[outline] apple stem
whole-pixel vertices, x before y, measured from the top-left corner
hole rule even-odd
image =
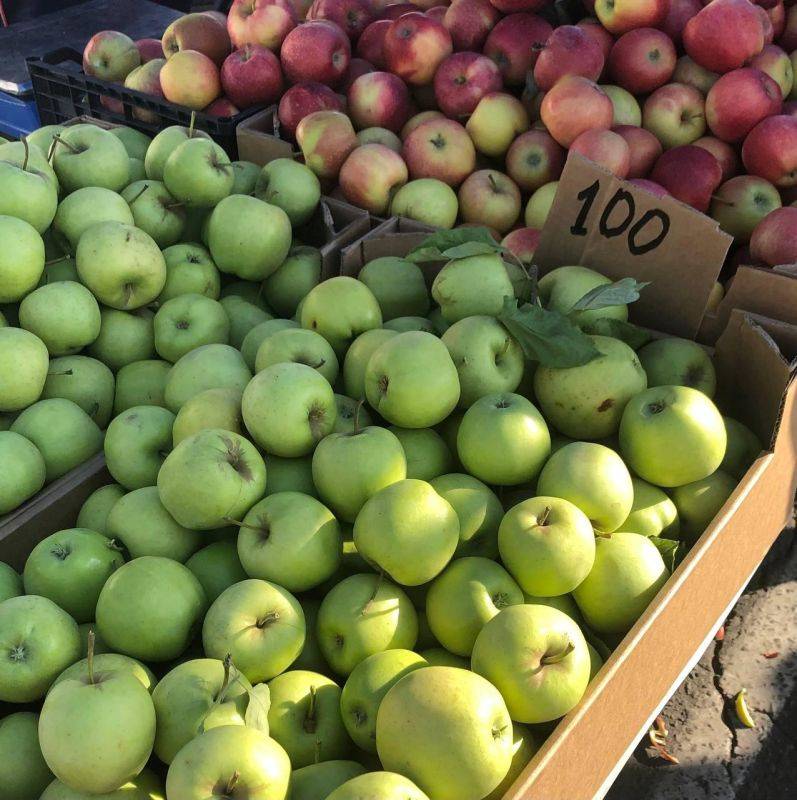
[[[375,600],[383,582],[384,578],[384,571],[380,570],[372,593],[370,597],[363,607],[361,614],[364,616],[369,610],[371,605]]]
[[[304,732],[311,733],[315,733],[317,728],[316,709],[316,699],[317,691],[315,686],[310,686],[310,697],[308,709],[303,724]]]
[[[231,655],[229,652],[223,660],[224,674],[222,684],[219,692],[215,699],[218,702],[224,695],[229,685],[232,664]]]
[[[190,119],[189,127],[188,132],[188,137],[189,139],[193,138],[194,129],[196,117],[196,112],[192,111]]]
[[[228,796],[234,792],[240,778],[240,772],[237,770],[233,772],[233,773],[229,780],[226,788],[225,793]]]
[[[52,259],[45,261],[45,266],[51,265],[55,263],[59,262],[65,259],[70,260],[72,259],[72,256],[65,254],[65,255]]]
[[[22,166],[22,170],[26,171],[28,163],[30,151],[29,150],[29,145],[26,136],[21,139],[24,149],[24,157]]]
[[[736,204],[731,201],[717,195],[713,194],[709,196],[711,200],[717,202],[730,206],[734,206]]]
[[[174,209],[184,207],[186,203],[179,201],[175,201],[177,202],[167,204],[163,207],[170,211]]]
[[[240,528],[244,528],[259,531],[266,531],[267,529],[261,526],[251,524],[236,520],[232,518],[228,517],[223,517],[223,520],[229,524],[236,526]]]
[[[500,188],[497,183],[493,174],[489,172],[488,176],[488,180],[490,183],[492,190],[497,193],[500,193]]]
[[[89,683],[93,686],[95,682],[94,675],[94,660],[95,638],[95,633],[93,628],[90,628],[88,633],[87,644],[87,668]]]
[[[57,134],[53,136],[53,151],[55,143],[59,143],[68,149],[73,153],[81,152],[75,147],[58,135]]]
[[[52,371],[48,372],[48,376],[56,376],[73,375],[73,370],[71,369],[60,371]]]
[[[149,188],[149,184],[145,184],[135,196],[128,202],[129,207],[136,202]]]
[[[541,666],[553,665],[560,662],[575,650],[575,646],[572,641],[568,640],[566,645],[560,652],[543,656],[540,661]]]
[[[316,764],[320,763],[321,759],[321,743],[320,739],[316,737],[314,744],[314,763]]]
[[[357,404],[355,410],[354,415],[353,426],[353,435],[356,435],[360,433],[360,412],[362,408],[364,403],[364,399],[360,399]]]
[[[552,510],[550,506],[546,506],[542,514],[538,519],[538,527],[545,527],[547,523],[551,510]]]
[[[48,163],[52,163],[53,156],[56,143],[55,138],[53,138],[48,149],[46,156]]]

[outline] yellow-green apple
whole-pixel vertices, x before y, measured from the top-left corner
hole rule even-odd
[[[716,373],[711,358],[706,350],[698,344],[690,340],[674,337],[667,337],[650,342],[639,351],[639,360],[647,375],[649,386],[677,385],[688,386],[701,391],[709,397],[713,397],[716,389]]]
[[[551,447],[550,435],[543,417],[531,402],[517,394],[502,393],[483,396],[466,411],[457,433],[457,449],[460,460],[468,472],[488,484],[503,485],[515,485],[530,482],[537,476],[550,453]]]
[[[307,766],[293,771],[291,775],[291,794],[292,800],[315,800],[319,797],[329,797],[329,794],[352,779],[365,773],[365,769],[358,762],[342,760],[333,760]]]
[[[604,69],[604,57],[600,46],[583,29],[573,25],[563,25],[554,29],[540,51],[533,69],[534,82],[540,91],[548,91],[563,76],[577,75],[596,82]]]
[[[470,669],[470,664],[469,660],[463,657],[452,654],[443,647],[432,647],[418,652],[427,662],[431,666],[440,666],[451,667],[468,670]]]
[[[205,390],[189,399],[180,409],[174,421],[172,433],[174,447],[184,439],[202,430],[213,429],[221,429],[240,434],[242,432],[241,401],[242,391],[234,387],[219,387]]]
[[[327,796],[327,800],[358,800],[364,797],[377,797],[381,800],[429,800],[428,796],[424,793],[410,780],[397,773],[384,771],[377,771],[355,776],[340,784]],[[314,799],[319,794],[312,794]],[[325,766],[322,764],[317,767]]]
[[[53,232],[56,240],[65,252],[74,254],[81,235],[92,225],[102,221],[116,221],[130,225],[135,225],[134,217],[127,202],[120,194],[101,187],[85,187],[68,194],[60,203],[53,220]]]
[[[707,69],[721,74],[740,67],[761,51],[764,45],[764,29],[759,15],[754,5],[744,0],[720,0],[715,4],[705,7],[687,22],[683,32],[683,44],[687,54],[697,63]],[[718,36],[717,31],[729,31],[732,35]]]
[[[497,254],[485,254],[456,259],[448,262],[436,276],[432,285],[432,296],[441,308],[443,318],[451,324],[469,316],[478,315],[496,316],[503,306],[504,298],[514,296],[514,289],[502,260]]]
[[[431,666],[410,672],[391,688],[382,700],[377,717],[376,740],[379,757],[385,768],[406,775],[431,796],[441,800],[478,800],[495,788],[508,771],[512,755],[512,725],[507,707],[498,690],[481,676],[463,669],[449,667]],[[462,702],[450,703],[451,696],[458,696]],[[440,735],[440,729],[448,732],[444,740]]]
[[[381,144],[367,144],[355,148],[341,166],[338,177],[339,185],[346,200],[377,215],[383,215],[388,211],[392,197],[408,180],[408,172],[406,163],[400,154]]]
[[[465,117],[471,114],[484,96],[490,93],[500,91],[502,87],[502,80],[500,72],[494,62],[485,56],[472,52],[460,52],[448,56],[440,65],[434,77],[434,92],[438,106],[449,118]]]
[[[307,166],[321,178],[337,179],[340,169],[350,154],[357,146],[357,140],[350,119],[340,111],[317,111],[303,117],[298,124],[296,131],[296,137],[303,154]]]
[[[197,110],[204,109],[221,94],[221,85],[218,68],[212,60],[203,54],[192,50],[182,50],[172,56],[160,70],[160,80],[164,96],[171,102]]]
[[[650,179],[662,186],[676,198],[702,212],[706,212],[709,208],[712,196],[722,181],[722,170],[716,158],[705,149],[691,145],[682,145],[665,151],[659,158],[650,174]]]
[[[337,85],[345,76],[349,68],[351,57],[351,46],[346,33],[335,23],[325,20],[313,20],[298,26],[288,33],[282,44],[280,56],[285,75],[289,82],[294,83],[313,81],[332,86]]]
[[[382,127],[394,132],[399,132],[411,115],[413,107],[408,88],[401,78],[388,72],[369,72],[357,78],[351,85],[348,91],[348,112],[357,129],[372,127]]]
[[[573,595],[587,624],[598,633],[610,633],[623,634],[635,623],[670,576],[657,547],[645,536],[628,532],[616,532],[596,537],[595,563],[589,575],[574,591]]]
[[[38,734],[39,715],[28,710],[8,714],[0,723],[0,754],[3,766],[0,770],[0,789],[9,796],[23,800],[37,800],[54,778],[41,753]]]
[[[387,256],[370,260],[359,272],[358,279],[369,288],[378,301],[385,321],[406,316],[423,316],[429,311],[430,299],[422,271],[416,264],[401,258],[392,256]]]
[[[501,17],[500,12],[487,0],[452,0],[445,12],[443,19],[443,24],[450,33],[455,51],[481,51],[488,34]]]
[[[466,128],[478,151],[490,157],[500,157],[504,155],[518,135],[529,129],[529,118],[521,102],[511,95],[501,92],[495,92],[483,96],[466,123]]]
[[[189,207],[213,207],[230,194],[234,180],[234,172],[229,158],[221,147],[213,141],[199,138],[192,138],[177,146],[169,156],[164,166],[163,181],[166,188],[178,201]]]
[[[260,45],[248,44],[232,53],[224,60],[221,67],[220,78],[224,94],[241,110],[257,104],[268,105],[274,102],[281,96],[283,88],[283,77],[279,60],[270,50]]]
[[[533,192],[545,184],[558,179],[564,166],[565,156],[564,149],[544,130],[530,130],[518,136],[511,144],[506,153],[506,168],[509,175],[523,192]]]
[[[356,42],[356,55],[373,65],[378,70],[385,69],[387,65],[384,50],[384,41],[391,24],[392,20],[382,18],[369,22]]]
[[[445,440],[433,428],[408,429],[391,426],[390,430],[399,439],[406,458],[407,470],[406,477],[429,481],[450,471],[454,466],[454,460],[451,452]]]
[[[320,282],[321,270],[321,254],[317,248],[303,245],[294,245],[283,263],[264,283],[264,293],[271,308],[280,316],[291,317],[295,314],[301,300]],[[246,351],[242,345],[242,351],[246,357]],[[292,170],[285,173],[292,174]],[[294,213],[298,211],[297,206]]]
[[[721,465],[722,470],[738,479],[743,477],[748,468],[759,455],[763,449],[762,443],[758,437],[752,430],[742,423],[729,417],[723,417],[726,429],[727,439],[726,453]]]
[[[733,492],[738,483],[736,478],[718,469],[710,475],[700,480],[675,488],[672,493],[672,498],[677,510],[681,525],[681,534],[689,540],[693,541],[698,538],[713,519]]]
[[[651,27],[640,27],[629,31],[620,36],[612,48],[607,64],[609,74],[617,84],[634,95],[647,94],[668,82],[671,78],[676,65],[676,50],[672,40],[665,32]]]
[[[623,461],[615,451],[603,445],[589,442],[574,442],[561,448],[552,455],[543,468],[538,480],[537,491],[542,495],[558,497],[568,500],[585,513],[596,530],[607,532],[616,530],[627,517],[630,512],[633,500],[633,487],[628,469]]]
[[[358,400],[365,397],[365,374],[368,362],[371,356],[380,345],[399,334],[397,331],[381,328],[375,328],[362,333],[355,339],[347,350],[343,365],[343,385],[347,396]]]
[[[281,134],[290,139],[294,138],[300,121],[306,116],[317,111],[344,111],[345,107],[344,99],[323,83],[309,81],[299,83],[289,88],[280,100],[278,108],[278,117]]]
[[[614,113],[612,101],[605,92],[594,82],[581,76],[572,75],[563,77],[544,95],[540,108],[541,119],[550,134],[561,145],[568,148],[582,132],[595,128],[607,129],[612,126]]]
[[[523,219],[525,226],[540,230],[542,229],[546,221],[557,192],[559,183],[558,181],[552,181],[537,188],[531,195],[525,207]]]
[[[118,414],[137,405],[154,405],[166,407],[164,396],[167,379],[172,368],[169,363],[158,359],[146,359],[134,361],[123,366],[117,371],[113,413]]]
[[[638,102],[632,94],[620,86],[607,84],[602,84],[601,87],[611,100],[613,105],[613,128],[620,125],[637,126],[641,125],[641,109]]]
[[[4,190],[0,203],[0,215],[14,217],[27,222],[41,235],[50,226],[56,213],[58,188],[47,173],[37,168],[29,156],[30,150],[27,140],[23,138],[23,147],[27,149],[20,165],[10,161],[0,161],[0,177]]]
[[[705,95],[719,78],[719,75],[704,68],[695,62],[688,56],[681,56],[677,61],[672,77],[673,82],[690,86],[696,89]]]
[[[8,430],[0,431],[0,453],[7,467],[0,481],[0,513],[5,514],[14,510],[43,487],[47,470],[42,456],[37,447],[23,436]],[[0,590],[0,602],[8,597]]]
[[[665,149],[690,144],[702,136],[706,129],[705,108],[704,97],[698,90],[685,84],[671,83],[661,87],[648,96],[643,106],[642,126],[655,135]]]
[[[608,31],[617,36],[638,28],[656,28],[665,20],[670,4],[664,0],[615,0],[595,0],[594,11],[599,20]]]
[[[415,128],[427,121],[443,119],[446,117],[438,110],[431,109],[419,112],[413,115],[402,128],[399,136],[403,142]]]
[[[289,362],[304,364],[316,370],[333,385],[338,376],[339,368],[338,360],[333,349],[324,337],[314,331],[299,328],[289,327],[275,332],[264,340],[258,349],[255,361],[255,371],[259,372],[274,364]]]
[[[791,187],[797,182],[797,118],[784,115],[777,115],[761,121],[748,135],[742,147],[742,159],[745,167],[749,173],[765,178],[779,187]]]
[[[141,63],[141,57],[134,41],[124,33],[106,30],[94,34],[88,42],[83,53],[83,70],[88,75],[112,82],[122,82],[127,75]]]
[[[611,129],[624,139],[629,149],[629,165],[627,173],[627,178],[645,178],[650,172],[662,151],[662,145],[653,133],[634,125],[617,125]]]
[[[77,519],[77,527],[87,528],[98,532],[107,535],[107,518],[113,505],[125,494],[125,490],[119,484],[111,483],[96,490],[90,495],[81,507]]]
[[[122,198],[128,203],[133,219],[133,224],[151,236],[158,246],[163,249],[179,242],[185,226],[186,212],[183,203],[177,200],[162,182],[146,179],[132,182],[122,192]]]
[[[611,130],[593,129],[582,133],[571,143],[570,152],[578,153],[604,168],[619,178],[623,178],[627,176],[630,165],[630,149],[624,138]]]
[[[513,227],[519,216],[521,208],[521,198],[519,189],[509,176],[495,170],[481,170],[471,174],[461,185],[458,192],[460,215],[465,222],[486,226],[503,234]]]
[[[323,599],[318,613],[317,626],[319,646],[324,657],[335,672],[342,675],[349,675],[357,665],[369,656],[386,650],[415,648],[418,634],[418,617],[411,601],[402,589],[382,577],[372,574],[355,574],[337,583]]]
[[[413,12],[394,19],[385,35],[383,45],[384,59],[388,70],[397,75],[412,86],[424,86],[432,83],[436,72],[442,61],[452,53],[453,47],[451,35],[442,23],[419,12]]]
[[[483,800],[502,800],[506,795],[515,781],[523,771],[537,750],[539,745],[535,741],[530,730],[526,727],[517,723],[513,723],[513,736],[512,759],[510,767],[503,781]],[[592,656],[592,645],[586,644]]]
[[[393,150],[397,153],[401,153],[402,145],[401,140],[397,134],[385,128],[379,127],[369,127],[358,131],[357,136],[358,146],[375,143],[384,145]]]
[[[498,21],[489,33],[483,47],[483,53],[497,63],[505,84],[509,86],[519,86],[524,84],[528,72],[532,70],[539,55],[540,48],[545,44],[553,30],[548,21],[532,13],[514,13]]]
[[[393,197],[390,207],[390,214],[416,220],[434,227],[449,229],[453,227],[456,221],[459,209],[457,194],[445,183],[435,178],[420,178],[409,182],[399,189]]]
[[[164,167],[167,159],[174,149],[188,139],[196,137],[210,139],[209,135],[203,131],[180,126],[171,126],[164,129],[154,137],[145,155],[145,169],[147,178],[154,180],[162,180]]]
[[[783,99],[788,98],[792,91],[794,83],[794,75],[792,62],[789,56],[782,48],[772,44],[767,44],[762,51],[749,62],[750,67],[763,71],[778,83]]]
[[[402,153],[411,178],[436,178],[453,187],[457,187],[476,167],[476,153],[473,143],[464,127],[457,122],[443,117],[436,117],[424,121],[405,136]]]
[[[707,123],[713,134],[723,141],[736,142],[743,140],[746,136],[761,120],[780,112],[782,103],[782,97],[780,87],[770,76],[760,70],[747,67],[734,70],[720,77],[707,93],[705,105],[705,114]]]
[[[179,17],[165,29],[162,39],[163,54],[168,59],[179,52],[187,50],[198,51],[212,60],[219,68],[230,52],[231,46],[230,39],[226,27],[208,15],[201,13],[190,13]]]
[[[297,11],[291,0],[233,0],[227,18],[227,28],[233,48],[242,48],[248,45],[258,45],[277,52],[287,34],[297,25],[298,19]]]
[[[645,536],[662,536],[666,538],[677,538],[680,530],[680,523],[676,506],[667,494],[661,489],[632,475],[634,498],[630,514],[620,526],[620,530]]]
[[[115,389],[115,381],[110,368],[97,359],[82,355],[60,357],[51,361],[48,375],[42,394],[42,399],[60,397],[71,400],[81,407],[101,428],[105,428],[111,418]]]
[[[54,138],[55,142],[52,148],[51,162],[63,190],[67,193],[86,186],[100,186],[117,192],[129,182],[130,172],[130,160],[126,150],[120,139],[108,131],[91,124],[78,124],[66,128]]]

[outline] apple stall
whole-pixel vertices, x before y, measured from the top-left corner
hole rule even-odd
[[[65,28],[12,18],[0,35],[14,70],[24,63],[39,119],[25,125],[0,106],[0,269],[0,800],[589,800],[603,797],[634,747],[711,640],[792,513],[797,481],[797,213],[796,6],[733,0],[602,0],[551,4],[545,0],[237,0],[215,9],[90,1],[49,15]]]

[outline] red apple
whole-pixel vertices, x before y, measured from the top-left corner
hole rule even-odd
[[[630,166],[630,149],[624,138],[620,135],[610,130],[598,129],[591,129],[580,134],[573,142],[570,147],[570,151],[579,153],[593,162],[603,167],[619,178],[623,178],[627,176]]]
[[[459,52],[448,56],[439,67],[434,78],[434,91],[438,106],[446,115],[454,118],[467,116],[473,111],[481,98],[491,92],[500,91],[502,87],[501,74],[496,64],[486,56],[473,52]]]
[[[284,72],[289,81],[293,83],[312,81],[334,86],[341,82],[348,70],[351,58],[351,48],[348,38],[341,28],[334,23],[324,20],[316,20],[301,24],[292,30],[286,37],[282,46],[280,55]]]
[[[764,28],[756,7],[747,0],[714,0],[686,23],[683,33],[683,44],[688,55],[697,63],[713,72],[724,73],[740,67],[764,47]]]
[[[784,103],[781,112],[782,114],[790,116],[797,116],[797,100],[790,100],[785,102]]]
[[[541,231],[537,229],[526,227],[522,227],[514,230],[507,234],[500,243],[505,247],[523,264],[529,266],[533,263],[534,255],[539,242]]]
[[[215,21],[219,24],[226,28],[227,22],[227,14],[220,11],[214,10],[208,10],[199,12],[209,17]]]
[[[389,72],[371,72],[356,79],[350,87],[347,98],[349,114],[357,130],[372,127],[380,127],[398,133],[412,114],[413,106],[407,86],[401,79]]]
[[[762,119],[779,113],[782,105],[782,94],[779,86],[770,76],[758,69],[742,68],[727,73],[720,77],[707,94],[705,106],[706,119],[710,129],[715,136],[727,142],[740,142]]]
[[[227,98],[222,96],[216,99],[202,111],[211,116],[222,118],[231,117],[237,115],[241,110]]]
[[[359,58],[352,58],[347,72],[340,85],[340,91],[347,94],[353,82],[363,75],[378,71],[371,63]]]
[[[666,33],[650,28],[639,28],[622,35],[616,42],[611,52],[608,63],[608,71],[615,83],[633,94],[646,94],[665,84],[670,80],[676,65],[676,51],[672,41]]]
[[[115,31],[101,31],[93,35],[85,47],[83,55],[83,69],[85,74],[118,83],[122,82],[129,73],[141,64],[141,57],[135,42],[123,33]]]
[[[541,120],[555,140],[565,147],[569,147],[580,134],[589,129],[607,129],[612,126],[614,111],[610,98],[596,83],[580,76],[566,76],[556,83],[553,88],[544,95],[540,109]]]
[[[749,133],[743,144],[742,151],[742,160],[748,173],[762,177],[780,187],[789,187],[797,184],[797,118],[779,114],[763,120]]]
[[[189,13],[177,19],[168,26],[162,38],[163,53],[167,59],[179,51],[188,50],[198,51],[209,57],[217,66],[221,66],[231,49],[230,37],[225,27],[221,26],[218,21],[204,13]]]
[[[531,193],[546,183],[558,180],[564,167],[566,152],[546,131],[534,129],[519,135],[511,145],[506,155],[506,166],[508,174],[524,192]]]
[[[657,197],[665,197],[670,196],[670,193],[661,185],[653,181],[641,178],[632,178],[628,182],[652,194]]]
[[[777,4],[765,10],[773,29],[773,40],[779,40],[785,31],[786,21],[786,10],[783,0],[779,0]]]
[[[782,32],[778,38],[778,43],[785,51],[791,52],[797,48],[797,7],[790,5],[785,16],[785,21]]]
[[[160,82],[165,98],[171,102],[197,110],[204,109],[221,94],[221,87],[219,71],[214,62],[202,53],[190,50],[182,50],[173,55],[160,70]]]
[[[394,20],[405,14],[416,12],[420,13],[419,7],[411,3],[395,3],[385,6],[377,16],[380,19],[385,19]]]
[[[384,54],[384,41],[391,24],[391,20],[380,19],[370,23],[364,30],[358,40],[356,47],[356,55],[372,64],[380,70],[387,67]]]
[[[432,82],[438,67],[444,59],[452,53],[453,47],[451,36],[443,24],[426,16],[418,11],[400,17],[392,23],[385,36],[384,43],[384,58],[389,70],[413,86],[423,86]]]
[[[465,128],[456,121],[443,117],[428,120],[419,125],[406,136],[403,143],[402,153],[412,178],[436,178],[455,188],[475,169],[476,157],[475,148]]]
[[[561,78],[567,75],[577,75],[596,81],[603,71],[604,59],[600,46],[578,26],[566,25],[557,28],[553,31],[540,52],[533,70],[534,80],[539,90],[547,91]]]
[[[283,78],[280,62],[273,52],[264,47],[256,45],[245,45],[242,49],[234,51],[225,60],[221,69],[221,79],[222,87],[226,95],[237,107],[242,109],[259,104],[267,105],[273,103],[280,97],[283,87]]]
[[[510,230],[518,219],[521,209],[521,196],[519,188],[508,176],[496,170],[487,169],[472,173],[462,184],[458,193],[460,216],[464,222],[476,225],[484,225],[503,234]]]
[[[338,25],[349,37],[352,42],[356,42],[363,31],[374,19],[370,5],[366,0],[314,0],[306,15],[306,20],[328,20]]]
[[[443,23],[450,33],[455,51],[472,51],[481,50],[489,33],[502,16],[488,0],[452,0],[443,19]]]
[[[306,116],[300,121],[296,131],[296,139],[302,151],[306,164],[319,178],[333,180],[337,178],[343,164],[357,145],[356,135],[349,119],[345,114],[335,111],[317,111]]]
[[[771,44],[774,40],[774,26],[766,10],[758,4],[755,8],[762,26],[764,45]]]
[[[427,9],[424,13],[429,18],[438,21],[442,24],[449,6],[443,5],[437,5]]]
[[[775,44],[767,44],[762,51],[749,62],[748,66],[760,70],[768,75],[779,85],[782,98],[789,97],[794,85],[794,78],[792,62],[788,54]]]
[[[482,52],[495,61],[499,68],[505,84],[513,86],[523,85],[527,74],[536,62],[540,49],[552,33],[551,25],[545,20],[533,14],[521,13],[508,16],[498,22],[489,34]]]
[[[650,175],[651,180],[661,185],[677,199],[704,213],[708,210],[712,196],[722,179],[722,171],[716,159],[705,149],[691,145],[686,145],[673,148],[664,152],[657,161]]]
[[[163,58],[163,48],[161,39],[148,38],[136,40],[135,43],[140,55],[141,64],[157,59]]]
[[[660,26],[661,30],[667,34],[676,44],[680,44],[686,23],[701,10],[703,6],[700,0],[670,0],[669,9],[665,18]]]
[[[382,144],[366,144],[353,150],[342,166],[338,178],[340,187],[346,200],[377,215],[384,214],[388,211],[393,194],[408,181],[408,170],[402,156]]]
[[[162,58],[152,59],[133,70],[125,79],[124,83],[125,87],[152,95],[156,98],[163,98],[164,94],[161,86],[160,75],[161,70],[167,61]],[[157,112],[148,110],[143,107],[133,107],[132,112],[133,117],[142,121],[153,123],[158,121],[160,117]]]
[[[315,82],[305,82],[294,85],[287,90],[281,99],[278,108],[278,118],[282,134],[290,139],[294,138],[299,122],[306,116],[317,111],[327,110],[345,112],[345,103],[343,98],[326,85]]]
[[[506,14],[510,14],[524,11],[533,12],[541,9],[548,5],[548,0],[491,0],[492,5],[500,11]]]
[[[629,125],[620,125],[612,127],[613,131],[624,139],[629,149],[629,167],[627,173],[628,178],[644,178],[649,174],[658,158],[662,153],[662,145],[654,134],[640,127]]]
[[[586,17],[575,24],[598,44],[604,57],[604,64],[608,58],[615,41],[614,36],[607,30],[603,26],[596,18],[590,17]]]
[[[439,110],[427,110],[415,114],[409,119],[403,127],[400,133],[400,137],[403,142],[415,128],[428,121],[436,119],[446,118]]]
[[[704,136],[691,143],[706,150],[714,156],[720,165],[722,172],[722,178],[723,182],[736,175],[740,169],[740,160],[736,150],[733,146],[712,136]]]
[[[762,261],[771,266],[797,263],[797,208],[788,206],[772,211],[758,223],[753,232],[750,242],[750,253],[753,259]]]
[[[607,30],[616,35],[620,35],[634,29],[644,27],[658,27],[665,20],[669,7],[669,0],[596,0],[594,6],[595,14]]]
[[[227,19],[227,28],[232,45],[236,49],[248,44],[257,44],[275,51],[279,49],[286,36],[297,25],[298,19],[295,7],[290,0],[233,0]]]
[[[661,87],[649,95],[643,106],[643,127],[655,134],[665,148],[689,144],[705,133],[705,105],[703,95],[692,87],[685,84],[672,83]]]

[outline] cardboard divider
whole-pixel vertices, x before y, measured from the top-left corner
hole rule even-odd
[[[249,161],[262,166],[278,158],[292,158],[296,147],[291,143],[279,137],[279,124],[277,116],[277,106],[270,106],[241,122],[236,129],[236,134],[239,159]]]

